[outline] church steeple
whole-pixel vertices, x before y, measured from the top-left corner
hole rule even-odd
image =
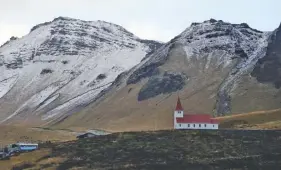
[[[177,124],[177,119],[179,119],[180,117],[180,119],[184,117],[184,113],[183,108],[181,104],[181,102],[179,96],[178,97],[177,103],[174,113],[174,127],[176,130],[177,126],[176,128]]]
[[[179,96],[177,102],[177,103],[175,111],[183,111],[183,110]]]

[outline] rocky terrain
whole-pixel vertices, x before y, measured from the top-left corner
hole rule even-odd
[[[266,54],[263,58],[259,59],[251,74],[252,74],[252,76],[256,77],[259,82],[266,83],[271,83],[275,85],[275,87],[279,89],[281,86],[281,56],[281,52],[280,48],[281,44],[281,29],[278,29],[274,31],[270,37],[269,42],[267,48]]]
[[[118,133],[89,139],[82,139],[77,141],[41,146],[39,152],[27,154],[24,157],[28,157],[34,154],[38,156],[40,152],[45,153],[39,157],[33,159],[33,161],[22,162],[21,164],[13,164],[14,168],[31,169],[41,169],[45,168],[62,170],[71,169],[118,169],[122,170],[141,169],[154,169],[152,170],[161,169],[194,169],[211,170],[216,169],[227,170],[233,169],[242,170],[246,169],[251,170],[266,169],[277,170],[281,168],[281,163],[280,159],[281,153],[280,139],[281,131],[226,131],[221,130],[217,131],[171,131]],[[43,150],[51,149],[48,153]],[[0,162],[0,164],[4,165],[5,162]]]

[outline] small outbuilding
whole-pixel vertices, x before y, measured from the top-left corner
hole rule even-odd
[[[96,136],[96,134],[89,132],[82,134],[77,136],[77,139],[90,138]]]

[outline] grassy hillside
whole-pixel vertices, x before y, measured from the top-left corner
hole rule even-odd
[[[0,168],[5,164],[7,168],[16,167],[25,169],[55,169],[59,170],[74,169],[84,170],[91,169],[103,170],[108,169],[118,169],[122,170],[145,169],[161,170],[170,169],[187,169],[191,170],[206,169],[206,170],[219,169],[225,170],[228,169],[254,169],[281,169],[281,144],[280,131],[206,131],[186,131],[181,131],[136,132],[121,133],[117,133],[106,136],[102,136],[90,139],[86,139],[55,144],[47,146],[41,146],[41,149],[33,153],[27,153],[18,157],[5,161],[0,161]]]
[[[17,142],[18,141],[25,142],[29,142],[48,141],[46,140],[55,141],[64,141],[71,140],[75,139],[76,136],[71,131],[63,130],[41,129],[43,128],[33,128],[22,126],[2,125],[0,125],[0,145],[5,145],[11,143]]]
[[[118,121],[117,119],[118,115],[113,115],[114,119],[110,121],[113,124],[107,124],[106,118],[111,118],[104,115],[99,115],[97,119],[101,119],[96,122],[96,124],[89,125],[86,122],[85,126],[91,127],[102,127],[107,130],[114,132],[129,131],[154,130],[172,129],[173,114],[168,115],[163,113],[168,112],[172,113],[174,108],[171,108],[166,110],[161,113],[157,112],[149,114],[145,111],[141,116],[133,114],[123,118]],[[243,113],[239,113],[227,116],[218,117],[214,118],[220,121],[220,128],[225,129],[223,128],[240,129],[281,129],[281,109],[275,109],[271,110],[266,110],[251,112]],[[69,125],[65,126],[68,122],[64,122],[56,127],[58,128],[62,127],[66,128],[75,129],[75,128]],[[176,94],[169,97],[176,100]],[[95,122],[95,119],[88,119],[88,122]],[[76,126],[80,126],[78,120]],[[149,120],[144,116],[148,116],[150,118]],[[182,104],[186,101],[182,100]],[[75,122],[75,120],[69,119]]]
[[[269,110],[276,109],[280,108],[281,104],[281,90],[280,88],[278,89],[273,86],[275,85],[264,83],[266,84],[260,83],[254,78],[247,74],[243,76],[241,80],[236,84],[235,88],[232,93],[231,105],[233,113],[246,113],[256,111]]]
[[[275,109],[273,110],[259,111],[247,113],[244,113],[228,116],[221,117],[215,118],[220,121],[220,128],[233,128],[238,129],[236,128],[249,129],[281,129],[281,109]]]

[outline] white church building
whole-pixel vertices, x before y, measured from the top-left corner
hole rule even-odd
[[[178,98],[178,99],[175,111],[174,112],[174,129],[218,129],[218,125],[219,125],[218,121],[212,118],[211,115],[207,114],[184,114],[184,112],[183,108],[181,104],[180,98]]]

